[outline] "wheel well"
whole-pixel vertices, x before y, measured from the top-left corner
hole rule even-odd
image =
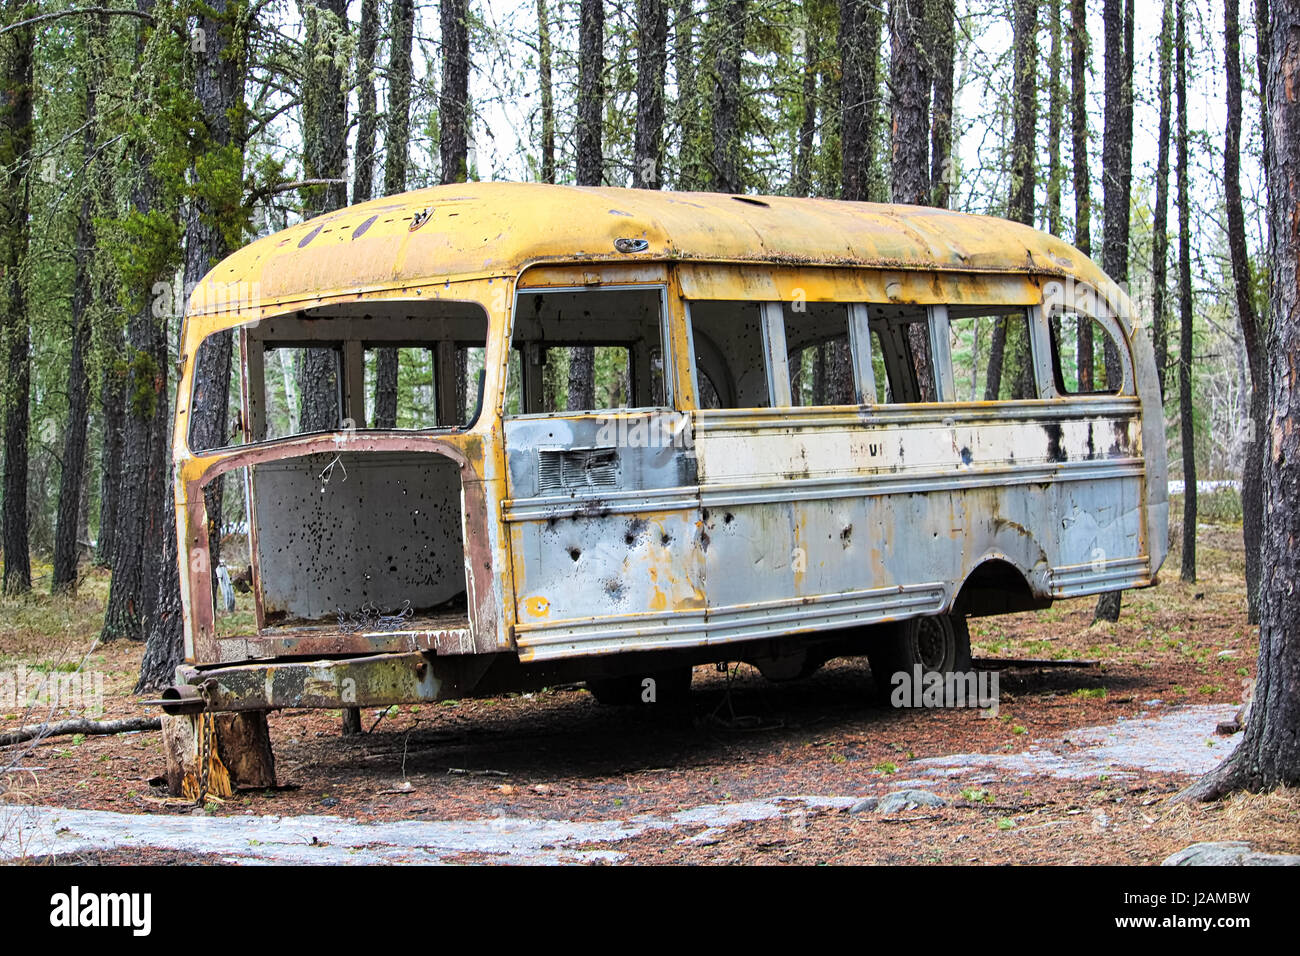
[[[970,616],[980,616],[1046,608],[1052,603],[1050,598],[1039,598],[1034,595],[1025,575],[1009,561],[998,558],[988,558],[969,573],[953,603],[953,613]]]

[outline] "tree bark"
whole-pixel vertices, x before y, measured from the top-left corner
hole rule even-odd
[[[303,187],[304,219],[343,208],[347,201],[346,167],[347,98],[342,88],[342,72],[337,60],[347,22],[347,0],[304,0],[305,40],[303,51],[302,108],[303,172],[306,180],[327,180],[328,184]],[[306,349],[298,355],[296,375],[299,398],[299,432],[329,430],[339,427],[338,385],[335,354],[327,349]]]
[[[1173,19],[1172,0],[1165,0],[1160,41],[1158,94],[1159,106],[1156,183],[1156,204],[1153,215],[1153,296],[1152,313],[1155,359],[1161,395],[1165,394],[1168,353],[1167,332],[1168,322],[1166,296],[1168,253],[1168,209],[1172,55],[1173,51]]]
[[[156,272],[130,291],[135,295],[128,305],[126,398],[121,486],[117,506],[117,527],[114,539],[113,572],[101,635],[103,642],[121,638],[144,640],[144,625],[157,602],[160,573],[166,562],[157,544],[164,539],[164,499],[172,497],[169,476],[171,419],[168,398],[168,323],[165,309],[157,309],[148,296],[156,283],[171,284],[175,262],[170,259],[155,263]],[[142,98],[128,150],[136,166],[129,194],[130,213],[139,221],[174,229],[178,219],[177,196],[155,173],[157,127],[162,121],[155,105]],[[143,91],[176,69],[176,64],[148,44],[150,28],[143,26],[137,34],[135,54]],[[137,11],[151,15],[154,0],[137,0]]]
[[[707,186],[700,149],[701,131],[701,101],[697,68],[694,25],[696,21],[693,0],[676,0],[674,19],[673,59],[677,100],[675,107],[675,123],[680,132],[680,156],[676,188],[683,190],[698,190]]]
[[[467,0],[440,0],[440,18],[443,47],[443,57],[439,111],[440,135],[441,183],[447,184],[466,182],[469,176],[469,73],[470,69]]]
[[[541,182],[552,184],[556,183],[555,152],[555,121],[552,64],[553,54],[548,11],[548,0],[537,0],[539,64],[539,78],[541,109]]]
[[[638,53],[636,87],[637,108],[634,141],[633,170],[633,187],[657,189],[662,187],[662,145],[665,110],[664,91],[667,57],[667,21],[665,0],[638,0],[637,15]]]
[[[347,0],[303,0],[305,31],[302,95],[303,174],[305,180],[330,180],[329,184],[303,187],[304,219],[345,207],[347,202],[346,161],[347,98],[342,89],[342,72],[336,60],[340,39],[347,26]]]
[[[1062,81],[1062,44],[1061,0],[1048,0],[1048,24],[1050,43],[1047,68],[1048,72],[1048,126],[1047,147],[1048,161],[1044,218],[1047,231],[1059,237],[1062,231],[1061,195],[1064,172],[1061,157],[1061,130],[1064,107],[1064,89]]]
[[[1103,209],[1103,271],[1123,288],[1128,282],[1129,207],[1131,190],[1133,31],[1132,1],[1121,6],[1121,0],[1105,0],[1103,11],[1105,55],[1104,73],[1105,95],[1102,161]],[[1093,620],[1118,621],[1123,592],[1113,591],[1100,596]],[[1108,388],[1118,388],[1120,374],[1119,357],[1110,339],[1106,336],[1104,352]]]
[[[3,391],[4,440],[3,523],[3,572],[0,590],[5,594],[21,594],[31,589],[27,504],[28,462],[28,435],[30,424],[30,326],[22,274],[28,254],[31,152],[33,133],[33,61],[34,27],[28,26],[12,30],[1,40],[0,53],[5,59],[0,94],[0,168],[6,170],[6,187],[0,199],[0,281],[3,285],[3,338],[7,369]],[[6,3],[6,20],[13,24],[24,17],[26,8],[15,0]]]
[[[1013,7],[1014,98],[1010,193],[1008,199],[1008,219],[1033,226],[1035,216],[1037,95],[1038,24],[1036,0],[1015,0]],[[1004,373],[1004,366],[1009,325],[1006,318],[1000,316],[995,319],[992,336],[985,394],[985,401],[996,401],[1000,396]],[[1018,377],[1024,370],[1017,368],[1014,372]]]
[[[580,8],[579,41],[579,68],[577,144],[577,183],[581,186],[600,186],[603,182],[603,151],[602,140],[604,97],[604,10],[602,0],[582,0]],[[594,349],[590,347],[577,347],[570,350],[567,399],[567,410],[586,410],[594,407]]]
[[[1188,170],[1189,159],[1186,54],[1186,21],[1185,0],[1177,0],[1176,50],[1177,146],[1177,183],[1179,214],[1179,296],[1180,320],[1179,398],[1184,490],[1181,580],[1194,583],[1196,576],[1197,491],[1196,480],[1194,415],[1192,400],[1193,312],[1191,281],[1191,251]]]
[[[1263,437],[1265,433],[1267,360],[1263,347],[1254,296],[1254,280],[1247,247],[1240,181],[1240,144],[1242,117],[1239,0],[1225,0],[1225,48],[1227,95],[1227,125],[1225,139],[1225,197],[1228,238],[1237,310],[1249,366],[1251,387],[1250,416],[1250,440],[1247,444],[1242,479],[1243,533],[1246,552],[1245,570],[1250,624],[1259,623],[1260,544],[1263,532]]]
[[[872,182],[880,165],[876,155],[876,128],[880,112],[879,96],[878,55],[883,24],[881,8],[870,0],[839,0],[839,49],[841,65],[840,101],[841,179],[841,198],[853,201],[868,201],[879,197],[872,195]]]
[[[358,120],[355,149],[355,165],[352,202],[356,204],[373,198],[374,186],[374,161],[378,120],[375,81],[376,54],[379,30],[379,0],[362,0],[359,23],[357,55],[357,82]]]
[[[893,109],[891,144],[891,198],[894,203],[927,204],[930,192],[928,146],[929,138],[929,79],[921,43],[924,26],[924,5],[922,0],[894,0],[891,9],[891,53],[890,62]]]
[[[227,189],[203,188],[191,201],[186,217],[184,279],[186,288],[194,287],[241,240],[247,219],[242,186],[247,119],[244,100],[248,64],[247,52],[251,29],[247,6],[227,0],[211,0],[198,19],[207,41],[203,50],[194,51],[194,95],[200,114],[197,141],[206,162],[227,164]],[[146,645],[136,689],[137,694],[172,684],[176,667],[184,659],[183,624],[175,503],[168,454],[160,466],[169,477],[162,502],[161,532],[163,545],[154,601],[145,614]],[[225,332],[209,338],[194,356],[194,400],[191,407],[190,440],[196,448],[220,447],[228,443],[228,411],[233,354],[233,332]],[[218,477],[203,490],[208,519],[207,567],[214,580],[219,561],[225,478]]]
[[[111,567],[117,523],[117,510],[122,465],[124,413],[124,370],[118,367],[120,356],[125,353],[125,341],[120,330],[116,330],[100,352],[104,366],[99,395],[101,429],[99,530],[96,537],[95,562],[98,567]]]
[[[1071,122],[1073,186],[1075,205],[1074,244],[1085,256],[1091,256],[1091,210],[1090,187],[1091,168],[1088,153],[1087,78],[1089,55],[1089,37],[1086,20],[1087,0],[1071,0]],[[1093,340],[1091,322],[1079,322],[1077,329],[1078,379],[1080,392],[1092,391],[1094,386]]]
[[[1013,11],[1014,84],[1013,135],[1011,165],[1011,186],[1008,204],[1008,218],[1027,225],[1034,225],[1036,178],[1037,72],[1038,44],[1037,0],[1015,0]]]
[[[894,203],[925,205],[931,198],[931,184],[929,178],[929,106],[930,78],[926,67],[922,39],[925,27],[923,0],[894,0],[891,9],[891,44],[890,69],[893,100],[891,146],[891,198]],[[921,401],[933,399],[933,373],[929,357],[928,335],[924,323],[909,323],[907,335]]]
[[[1300,104],[1294,93],[1294,79],[1300,71],[1300,6],[1292,0],[1272,3],[1270,29],[1271,41],[1266,74],[1269,130],[1268,188],[1269,262],[1272,276],[1267,357],[1268,428],[1264,435],[1264,505],[1259,656],[1251,715],[1238,748],[1223,764],[1179,795],[1183,799],[1212,800],[1237,790],[1259,791],[1300,783],[1300,611],[1300,552],[1294,545],[1300,538],[1300,431],[1294,426],[1300,415],[1300,371],[1294,358],[1300,353],[1300,224],[1294,212],[1300,207]]]
[[[719,20],[711,116],[713,132],[712,149],[712,191],[737,194],[743,191],[741,164],[740,104],[743,93],[741,82],[741,64],[745,47],[746,0],[721,0],[717,12]]]
[[[813,190],[813,154],[818,112],[817,89],[817,63],[819,56],[819,45],[809,14],[801,27],[802,47],[796,47],[795,54],[802,57],[802,74],[800,94],[800,122],[797,134],[791,189],[795,195],[810,196]]]
[[[410,97],[412,82],[412,52],[414,17],[414,0],[392,0],[390,26],[390,54],[388,72],[388,103],[386,137],[386,158],[384,172],[384,195],[393,195],[405,191],[406,186],[410,130]]]
[[[90,173],[81,198],[75,235],[74,270],[71,310],[71,341],[67,385],[68,411],[65,429],[57,513],[51,587],[54,593],[71,591],[76,587],[79,552],[77,537],[85,472],[89,418],[89,374],[86,360],[90,342],[92,295],[91,259],[96,242],[93,217],[96,212],[93,193],[98,192],[100,164],[96,160],[98,133],[97,101],[99,80],[98,69],[102,53],[98,40],[102,32],[102,17],[91,19],[86,46],[87,62],[90,66],[86,81],[83,141],[83,168]]]
[[[954,160],[952,156],[952,132],[954,91],[955,0],[929,0],[929,13],[933,68],[930,164],[931,202],[935,207],[948,208],[950,201],[951,186],[955,176]]]
[[[412,52],[414,17],[414,0],[393,0],[391,8],[388,83],[389,88],[383,194],[389,196],[404,192],[406,187],[410,132],[410,94],[412,83]],[[397,425],[399,351],[395,348],[380,348],[375,350],[374,428],[391,429]]]

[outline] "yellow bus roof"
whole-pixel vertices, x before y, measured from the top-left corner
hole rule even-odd
[[[499,182],[482,182],[433,187],[370,201],[309,220],[249,244],[219,263],[196,289],[190,304],[191,315],[312,303],[386,289],[494,276],[512,277],[531,264],[541,262],[618,262],[681,260],[868,267],[907,270],[1029,273],[1075,277],[1095,285],[1105,280],[1099,269],[1072,246],[1046,233],[1005,220],[932,208],[778,196],[749,196]],[[644,251],[622,252],[614,243],[624,239],[645,241]]]

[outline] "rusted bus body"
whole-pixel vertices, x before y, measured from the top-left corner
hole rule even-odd
[[[1149,334],[1125,295],[1070,246],[1024,226],[930,209],[802,200],[505,184],[477,184],[429,189],[345,209],[254,243],[219,265],[195,292],[187,314],[174,455],[187,636],[182,682],[205,682],[213,705],[227,710],[413,702],[566,679],[643,673],[668,664],[747,659],[777,678],[803,672],[812,647],[821,655],[868,652],[881,623],[1043,606],[1056,598],[1151,584],[1165,555],[1167,514],[1163,425]],[[235,469],[245,476],[257,627],[219,635],[208,569],[205,485]],[[234,329],[241,347],[242,444],[195,450],[189,439],[195,357],[208,336]],[[984,402],[953,375],[952,351],[960,323],[984,315],[1023,322],[1023,396]],[[276,354],[328,349],[337,426],[309,434],[272,434],[265,382]],[[623,348],[628,392],[617,407],[544,412],[544,362],[555,346]],[[430,355],[430,406],[420,427],[373,429],[367,407],[373,352],[414,347]],[[1121,384],[1110,392],[1068,395],[1060,373],[1064,315],[1087,317],[1115,345]],[[854,395],[838,404],[799,404],[796,357],[830,331],[847,345]],[[408,619],[351,624],[359,607],[404,608]],[[481,366],[481,401],[465,410],[467,356]]]

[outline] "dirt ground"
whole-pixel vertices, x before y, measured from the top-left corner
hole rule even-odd
[[[671,818],[673,823],[573,847],[601,850],[587,860],[632,863],[1084,863],[1154,863],[1201,840],[1246,840],[1258,851],[1300,853],[1300,790],[1242,796],[1208,806],[1167,803],[1195,774],[1140,765],[1068,775],[966,758],[970,755],[1072,759],[1079,728],[1120,726],[1197,705],[1208,753],[1228,750],[1204,704],[1230,715],[1255,669],[1256,633],[1246,622],[1239,527],[1205,526],[1200,535],[1200,579],[1192,586],[1178,581],[1177,554],[1166,563],[1159,587],[1126,593],[1119,624],[1090,625],[1094,600],[1063,601],[1044,612],[971,620],[975,657],[1096,661],[1096,667],[1028,667],[1002,671],[997,716],[974,710],[897,710],[875,703],[865,660],[836,661],[805,681],[771,685],[746,665],[697,669],[691,703],[685,711],[601,707],[582,686],[554,687],[539,693],[364,712],[362,736],[341,738],[338,712],[286,711],[270,716],[280,788],[240,793],[199,810],[165,795],[160,734],[57,738],[0,750],[0,802],[146,815],[205,814],[210,817],[324,815],[359,822],[512,820],[590,822]],[[92,573],[74,599],[35,595],[0,605],[0,671],[42,666],[71,670],[88,651],[97,629],[107,580]],[[131,692],[142,648],[121,642],[91,649],[85,668],[104,674],[106,717],[129,716],[143,712]],[[949,804],[890,815],[846,810],[854,798],[884,795],[903,786],[930,789]],[[156,848],[79,850],[72,862],[219,862],[232,856]],[[801,796],[835,798],[798,804],[792,812],[726,814],[725,807],[774,806]],[[443,856],[449,862],[492,862],[496,852],[470,849]],[[950,776],[936,775],[933,759],[960,755]],[[30,715],[0,712],[0,730],[25,723]]]

